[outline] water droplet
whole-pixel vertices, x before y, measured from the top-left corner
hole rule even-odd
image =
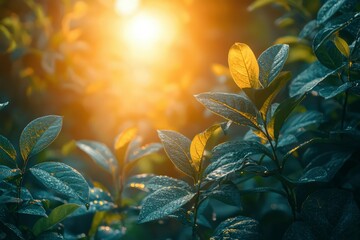
[[[90,206],[90,204],[88,203],[85,204],[87,210],[89,210]]]

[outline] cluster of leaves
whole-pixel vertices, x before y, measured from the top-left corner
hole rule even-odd
[[[17,152],[9,140],[5,136],[0,136],[0,155],[1,159],[0,172],[1,181],[0,188],[1,195],[0,200],[1,213],[0,217],[1,233],[1,239],[28,239],[35,238],[42,239],[62,239],[61,229],[58,228],[58,224],[69,215],[79,208],[81,204],[88,206],[89,196],[89,188],[88,184],[81,174],[73,168],[61,162],[41,162],[29,167],[32,158],[53,142],[60,132],[62,125],[62,117],[50,115],[36,119],[26,126],[21,134],[19,142],[20,156]],[[38,182],[38,185],[31,183]]]
[[[229,52],[229,69],[232,77],[241,90],[239,94],[210,92],[197,95],[196,99],[212,112],[228,120],[228,122],[214,126],[195,136],[192,141],[177,132],[169,131],[159,131],[159,136],[169,158],[178,169],[194,180],[193,184],[164,176],[155,176],[142,181],[149,194],[143,201],[138,221],[145,222],[166,217],[175,218],[192,227],[193,238],[204,239],[212,235],[212,239],[260,239],[262,234],[276,238],[291,239],[357,239],[360,235],[358,228],[360,222],[359,199],[359,185],[355,183],[359,176],[358,146],[359,140],[359,114],[356,106],[358,100],[360,26],[359,15],[359,4],[355,1],[335,1],[329,0],[324,3],[318,11],[316,19],[309,21],[299,34],[299,38],[310,42],[316,59],[291,81],[288,88],[290,97],[283,98],[279,104],[274,101],[279,93],[285,89],[291,78],[290,73],[281,71],[289,53],[289,46],[285,44],[277,44],[264,51],[257,60],[249,47],[242,43],[234,43]],[[214,225],[212,218],[206,218],[202,207],[208,199],[218,199],[226,204],[235,205],[243,209],[237,215],[224,221],[212,232]],[[219,139],[219,130],[230,135],[233,128],[228,127],[233,124],[250,127],[246,134],[237,134],[235,138],[214,146]],[[258,202],[260,210],[254,211],[250,201],[257,201],[256,197],[246,197],[244,193],[264,197]],[[217,213],[216,209],[208,210],[213,218]],[[273,1],[275,2],[294,3],[299,1]],[[271,228],[275,226],[283,231],[278,232]]]
[[[257,59],[250,47],[242,43],[234,43],[228,54],[229,72],[239,88],[239,93],[208,92],[195,95],[196,99],[209,110],[225,119],[223,123],[215,124],[191,139],[175,131],[163,130],[158,132],[162,145],[154,143],[141,148],[135,136],[137,132],[134,128],[127,129],[116,138],[113,152],[105,145],[97,141],[81,140],[76,143],[96,164],[107,172],[112,180],[113,190],[109,191],[97,183],[90,187],[81,174],[68,165],[58,162],[33,163],[33,157],[45,148],[57,137],[62,125],[62,118],[58,116],[48,116],[36,119],[23,130],[19,141],[20,156],[6,137],[0,136],[0,192],[0,211],[1,239],[9,238],[20,239],[30,238],[49,239],[127,239],[126,222],[134,221],[131,216],[138,215],[138,223],[175,220],[184,224],[182,238],[205,239],[278,239],[359,239],[360,204],[360,164],[358,159],[360,114],[358,110],[360,70],[360,25],[359,4],[352,0],[328,0],[320,8],[315,19],[308,22],[297,37],[310,44],[315,61],[308,64],[304,70],[292,79],[290,72],[282,70],[289,56],[289,44],[276,44],[265,50]],[[185,175],[182,179],[151,174],[128,175],[138,160],[163,148],[176,168]],[[294,8],[310,18],[300,0],[262,1],[253,3],[252,9],[273,2],[289,8]],[[80,235],[73,234],[65,221],[91,220]],[[139,204],[124,199],[125,190],[141,190],[146,195]]]

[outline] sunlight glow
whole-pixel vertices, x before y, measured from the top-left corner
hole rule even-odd
[[[134,13],[138,8],[140,3],[139,0],[116,0],[115,3],[115,9],[118,14],[123,15],[130,15]]]

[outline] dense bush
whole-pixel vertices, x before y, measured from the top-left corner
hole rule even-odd
[[[34,162],[32,157],[47,147],[60,133],[63,118],[54,115],[37,118],[26,126],[20,136],[18,152],[6,137],[0,136],[0,203],[0,239],[256,239],[360,239],[360,182],[359,150],[360,144],[359,122],[360,40],[360,4],[355,0],[327,0],[316,12],[316,19],[311,20],[311,6],[299,1],[258,1],[250,5],[252,10],[272,2],[284,7],[289,12],[277,21],[284,25],[301,17],[304,25],[298,36],[283,38],[263,52],[257,59],[249,46],[243,43],[234,43],[228,54],[229,71],[224,74],[231,77],[239,88],[237,93],[210,92],[198,94],[194,97],[209,110],[225,119],[225,122],[215,124],[190,139],[178,132],[167,130],[157,131],[162,144],[154,143],[141,147],[136,129],[130,128],[122,132],[115,140],[113,151],[100,142],[85,140],[77,141],[76,145],[98,165],[111,180],[111,186],[107,188],[106,183],[88,181],[75,169],[61,162],[53,161]],[[131,174],[131,169],[142,159],[159,152],[162,148],[175,167],[183,173],[179,178],[149,174]],[[289,71],[281,71],[290,55],[294,78]],[[11,103],[1,103],[0,108],[11,108]],[[4,51],[11,51],[11,43],[2,47]],[[1,33],[7,37],[8,31],[1,25]],[[310,63],[305,66],[297,61],[304,60]]]

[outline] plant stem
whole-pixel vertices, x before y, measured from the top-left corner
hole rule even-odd
[[[345,96],[343,104],[342,112],[341,123],[341,130],[344,130],[345,124],[346,113],[348,101],[348,90],[345,91]]]
[[[203,158],[200,163],[199,167],[198,180],[197,178],[198,184],[196,194],[194,209],[194,219],[192,229],[192,237],[194,240],[197,239],[197,222],[198,210],[201,202],[200,201],[200,192],[202,181],[202,168]]]

